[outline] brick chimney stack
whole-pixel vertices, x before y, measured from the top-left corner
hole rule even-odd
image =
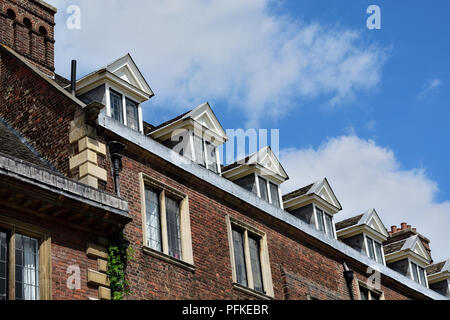
[[[54,28],[55,24],[54,19],[57,9],[41,0],[0,0],[0,42],[16,51],[47,75],[53,78],[55,69],[54,66]]]

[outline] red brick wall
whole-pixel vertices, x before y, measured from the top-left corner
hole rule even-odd
[[[50,76],[54,76],[54,12],[34,1],[26,0],[0,0],[0,43],[4,43],[24,56],[41,69],[45,73]],[[7,18],[7,9],[13,10],[16,16],[15,20]],[[24,19],[29,19],[31,22],[31,29],[24,24]],[[45,28],[47,35],[40,34],[40,28]]]
[[[128,271],[133,293],[130,298],[135,299],[247,299],[251,297],[233,288],[227,230],[225,216],[229,215],[253,226],[266,233],[268,244],[274,290],[276,299],[306,299],[308,294],[315,298],[324,299],[349,299],[349,294],[343,275],[343,257],[335,251],[315,245],[311,239],[300,231],[294,231],[288,226],[270,219],[260,218],[265,215],[253,207],[236,204],[231,204],[219,190],[183,173],[153,156],[148,156],[144,159],[145,154],[144,150],[129,150],[123,160],[123,170],[120,177],[121,185],[121,195],[129,201],[130,216],[134,219],[126,228],[126,235],[133,245],[137,261],[130,264]],[[191,272],[143,253],[142,248],[142,225],[139,175],[140,171],[145,174],[181,191],[189,196],[189,204],[192,232],[193,252],[196,271]],[[398,287],[384,278],[381,283],[387,283],[382,288],[387,299],[406,299],[405,294],[400,293]],[[363,267],[353,264],[349,258],[346,263],[356,272],[355,277],[366,282],[367,276]],[[110,177],[107,188],[111,193],[113,186]],[[110,172],[109,160],[102,164]],[[355,279],[354,291],[357,296]]]
[[[2,48],[0,52],[0,116],[4,119],[32,143],[33,147],[45,157],[63,174],[69,174],[69,157],[71,156],[69,142],[70,123],[74,118],[76,111],[79,107],[68,97],[63,94],[42,78],[11,54]]]

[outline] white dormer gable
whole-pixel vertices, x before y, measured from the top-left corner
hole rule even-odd
[[[200,105],[194,109],[189,113],[186,116],[190,117],[196,122],[200,124],[204,127],[210,130],[217,135],[225,139],[226,141],[226,135],[225,131],[218,120],[208,102]]]
[[[139,103],[143,103],[155,95],[147,82],[129,54],[127,54],[104,67],[83,77],[76,82],[76,92],[78,96],[97,88],[105,85]]]
[[[276,178],[276,180],[281,182],[286,181],[289,177],[276,156],[273,152],[271,148],[267,146],[262,149],[256,153],[250,156],[248,162],[247,160],[247,165],[253,165],[257,166],[260,170],[262,175],[269,176]]]
[[[409,250],[413,252],[428,261],[431,261],[431,258],[424,246],[418,235],[416,235],[407,239],[401,249],[402,251],[407,250]]]
[[[150,96],[153,96],[153,92],[140,71],[134,62],[130,54],[127,54],[106,66],[106,70],[135,87],[139,89],[144,92]]]
[[[338,200],[336,196],[328,182],[328,181],[325,177],[324,179],[315,183],[311,188],[308,193],[313,193],[317,195],[321,198],[337,208],[342,209],[341,205]]]
[[[365,224],[380,234],[387,238],[389,236],[384,225],[378,215],[375,209],[371,209],[365,213],[361,219],[360,223],[364,223]]]
[[[151,132],[149,134],[152,138],[161,141],[165,141],[171,138],[172,134],[179,129],[184,129],[195,133],[198,137],[205,138],[212,144],[217,147],[225,143],[228,139],[225,131],[218,120],[208,102],[206,102],[198,106],[192,110],[174,119],[167,122],[163,125],[155,129]]]

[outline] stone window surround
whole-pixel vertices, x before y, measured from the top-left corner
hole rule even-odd
[[[143,249],[144,253],[148,254],[156,258],[173,264],[183,268],[189,271],[195,271],[192,246],[192,239],[189,209],[189,199],[187,195],[182,192],[163,183],[143,173],[139,173],[140,186],[141,192],[141,213],[142,217]],[[164,203],[166,194],[179,201],[180,205],[180,222],[181,244],[182,260],[177,259],[169,255],[167,230],[165,210],[165,206],[161,205],[160,211],[161,231],[162,246],[163,250],[160,252],[147,246],[146,214],[145,191],[145,187],[150,187],[161,192],[160,198],[160,202]]]
[[[226,220],[229,246],[232,272],[233,288],[261,299],[273,299],[274,295],[272,279],[270,262],[268,250],[267,237],[265,233],[239,220],[227,215]],[[252,271],[248,267],[246,268],[247,274],[247,279],[249,286],[247,287],[237,283],[234,255],[234,248],[232,236],[232,226],[236,226],[245,231],[244,235],[247,240],[248,236],[248,233],[254,234],[260,238],[260,253],[261,269],[265,293],[263,293],[253,290]],[[244,245],[246,266],[249,266],[250,255],[248,245]]]
[[[375,288],[372,286],[358,279],[356,285],[357,283],[357,296],[358,300],[362,300],[361,297],[361,293],[360,289],[361,287],[366,289],[367,291],[368,289],[369,296],[369,300],[371,300],[370,298],[370,294],[373,292],[380,296],[380,299],[378,300],[385,300],[384,292]]]
[[[15,264],[15,235],[19,234],[39,240],[39,291],[40,300],[51,300],[52,296],[51,287],[51,240],[50,233],[46,230],[36,226],[24,223],[14,219],[2,217],[0,220],[0,228],[9,232],[8,262],[10,266]],[[15,267],[9,267],[8,275],[9,279],[9,295],[8,300],[15,300]]]

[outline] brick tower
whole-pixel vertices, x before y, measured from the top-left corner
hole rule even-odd
[[[50,77],[54,77],[54,27],[55,25],[54,18],[57,9],[41,0],[0,0],[0,43],[7,45],[26,58],[33,64]]]

